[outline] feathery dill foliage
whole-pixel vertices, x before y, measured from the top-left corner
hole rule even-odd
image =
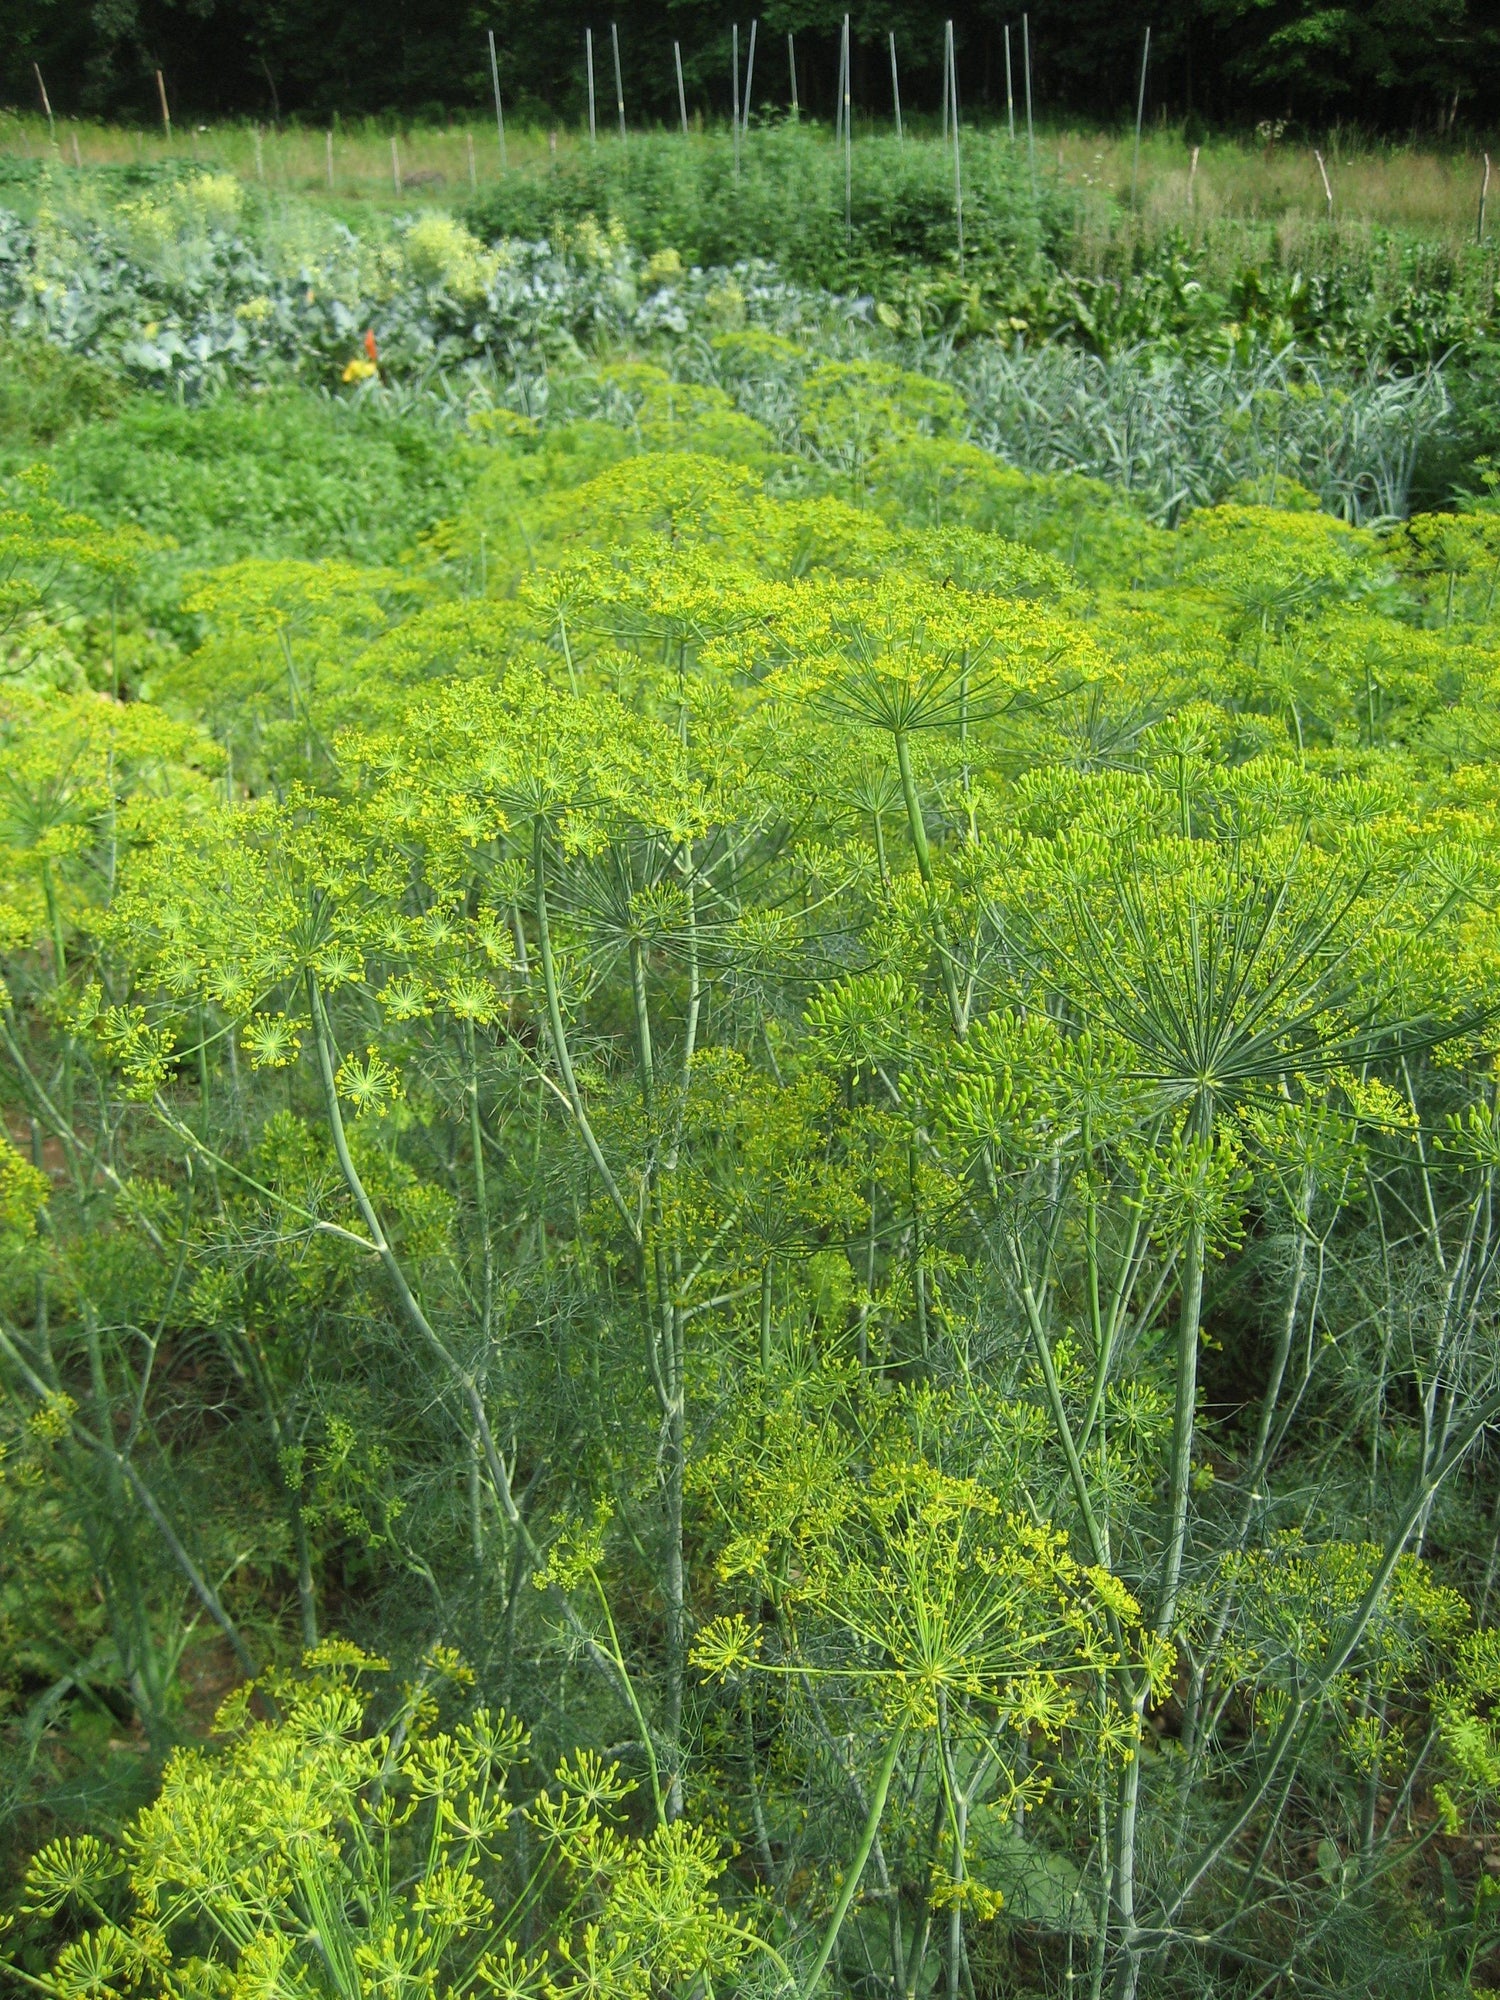
[[[277,481],[294,403],[268,409],[261,534],[194,522],[202,481],[234,482],[252,419],[231,405],[130,417],[204,468],[99,522],[64,500],[128,431],[79,430],[0,512],[0,1380],[0,1599],[8,1987],[55,1996],[540,1996],[1467,1993],[1494,1976],[1499,1908],[1487,1857],[1500,1791],[1496,1504],[1500,539],[1490,498],[1391,528],[1319,512],[1284,460],[1229,504],[1156,510],[1078,475],[1008,469],[966,434],[955,384],[749,328],[718,332],[679,379],[641,360],[573,369],[524,415],[478,395],[412,459],[426,497],[381,541],[314,518],[361,437],[403,451],[398,416],[309,423],[297,490]]]

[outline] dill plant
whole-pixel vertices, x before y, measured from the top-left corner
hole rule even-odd
[[[1163,524],[1087,480],[1006,469],[964,436],[954,386],[864,359],[797,357],[740,332],[685,382],[639,361],[602,368],[541,422],[475,407],[454,513],[399,565],[292,553],[204,564],[157,701],[7,691],[0,932],[6,954],[3,1365],[7,1629],[69,1689],[16,1730],[18,1799],[73,1693],[137,1724],[161,1795],[123,1829],[65,1829],[33,1862],[7,1948],[16,1978],[44,1991],[782,1991],[1171,1993],[1344,1990],[1377,1977],[1471,1991],[1491,1944],[1490,1896],[1471,1858],[1494,1806],[1495,1018],[1494,555],[1484,506],[1390,532],[1256,495]],[[38,506],[13,532],[23,617],[50,628],[125,545]],[[195,1747],[194,1674],[208,1660],[235,1681],[220,1748]],[[363,1691],[376,1646],[410,1678],[393,1698]]]

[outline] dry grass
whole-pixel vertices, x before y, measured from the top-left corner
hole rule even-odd
[[[1079,241],[1086,252],[1135,233],[1154,238],[1173,226],[1196,231],[1227,223],[1275,228],[1284,244],[1326,228],[1329,210],[1317,162],[1311,147],[1212,140],[1201,147],[1195,176],[1190,151],[1178,134],[1156,131],[1143,137],[1136,210],[1130,208],[1133,139],[1063,129],[1038,140],[1047,166],[1081,196],[1084,219]],[[1353,144],[1334,136],[1323,151],[1340,234],[1380,225],[1458,247],[1475,240],[1484,159],[1478,153],[1422,151],[1408,146]],[[1492,209],[1500,210],[1500,182],[1492,185]]]

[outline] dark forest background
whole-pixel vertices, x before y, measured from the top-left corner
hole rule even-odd
[[[301,0],[7,0],[0,89],[9,104],[36,106],[39,64],[58,113],[142,121],[157,116],[154,70],[162,68],[177,118],[243,116],[274,120],[367,116],[431,119],[472,112],[489,100],[485,30],[496,30],[507,107],[515,118],[577,119],[583,111],[583,30],[605,40],[600,90],[612,101],[607,33],[617,21],[631,122],[676,118],[671,41],[681,41],[691,107],[710,117],[728,110],[731,25],[737,9],[714,0],[558,0]],[[1340,120],[1395,133],[1441,134],[1500,125],[1500,0],[1123,0],[1033,0],[1029,20],[1038,113],[1118,120],[1133,110],[1142,31],[1152,26],[1151,113],[1239,129],[1269,117],[1316,129]],[[962,101],[971,113],[1004,109],[1004,26],[1010,21],[1019,82],[1020,13],[996,0],[855,0],[854,92],[861,109],[889,113],[888,32],[896,32],[906,102],[919,111],[937,105],[944,17],[955,18]],[[842,0],[764,0],[754,94],[757,111],[787,104],[787,31],[795,31],[801,102],[815,114],[831,111]],[[754,0],[743,0],[741,54]]]

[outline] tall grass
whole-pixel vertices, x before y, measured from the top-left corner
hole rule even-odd
[[[26,206],[26,163],[52,160],[64,166],[121,170],[200,166],[230,172],[249,184],[344,209],[410,210],[414,206],[454,207],[500,178],[500,159],[495,126],[481,117],[443,127],[404,125],[395,133],[402,185],[398,192],[392,168],[390,127],[374,119],[343,123],[334,131],[332,184],[329,179],[327,135],[321,127],[258,127],[246,121],[176,130],[169,143],[159,129],[135,129],[59,118],[54,146],[45,120],[0,111],[0,200],[12,207]],[[512,167],[537,169],[552,158],[547,130],[508,127],[507,154]],[[558,132],[557,152],[564,159],[579,147],[578,134]],[[474,178],[470,179],[469,142],[473,142]]]
[[[1160,127],[1143,140],[1138,202],[1130,205],[1131,145],[1127,136],[1068,129],[1048,133],[1041,147],[1045,164],[1078,197],[1079,256],[1125,235],[1151,243],[1168,230],[1202,228],[1225,222],[1280,225],[1315,236],[1327,236],[1326,203],[1311,146],[1224,139],[1203,142],[1196,175],[1191,174],[1191,149],[1178,133]],[[1453,249],[1474,242],[1483,159],[1478,148],[1443,150],[1364,140],[1337,131],[1321,146],[1334,192],[1335,234],[1354,224],[1413,231]]]
[[[1069,261],[1084,270],[1121,240],[1154,243],[1167,231],[1223,224],[1274,224],[1315,241],[1328,233],[1322,191],[1311,146],[1218,137],[1203,144],[1189,202],[1190,150],[1179,133],[1160,125],[1143,139],[1137,202],[1130,204],[1131,136],[1063,126],[1038,127],[1037,152],[1044,186],[1063,201],[1073,226]],[[56,126],[56,156],[71,164],[75,139],[84,164],[117,166],[208,159],[245,178],[315,198],[395,205],[388,120],[343,121],[335,130],[333,189],[328,186],[325,133],[321,127],[261,127],[258,162],[255,129],[248,121],[175,130],[170,144],[158,128],[130,129],[61,117]],[[1370,141],[1336,130],[1322,146],[1335,196],[1335,231],[1370,224],[1415,232],[1452,248],[1474,241],[1483,157],[1475,146],[1445,150]],[[493,118],[480,108],[445,125],[400,124],[397,134],[405,198],[457,205],[470,199],[469,140],[473,139],[476,182],[483,192],[502,180]],[[506,124],[510,166],[525,178],[589,160],[587,130]],[[46,120],[39,115],[0,109],[0,162],[54,156]],[[856,120],[856,166],[868,141],[893,136],[886,125]],[[941,154],[941,147],[907,117],[909,152]],[[672,139],[688,155],[713,154],[713,135],[696,132],[687,141]],[[752,130],[745,158],[752,167],[763,136]],[[830,142],[822,127],[804,125],[803,137]],[[602,140],[597,159],[607,163],[618,140]],[[996,147],[1005,145],[1003,125],[992,132]],[[795,213],[782,219],[790,231],[801,221]]]

